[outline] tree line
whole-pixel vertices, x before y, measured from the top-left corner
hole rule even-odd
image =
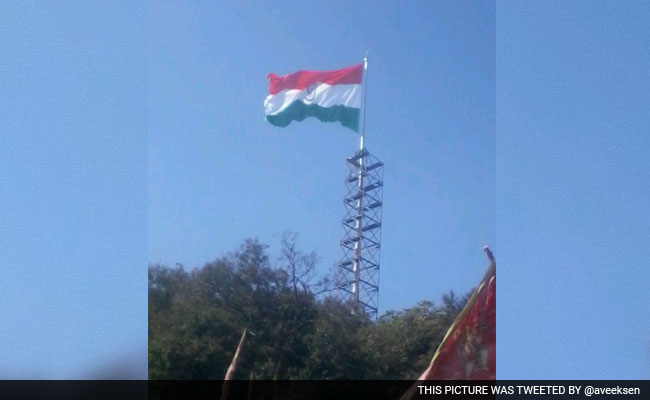
[[[375,321],[349,303],[337,299],[334,289],[336,277],[318,279],[316,273],[317,257],[315,253],[304,253],[296,247],[296,234],[284,234],[281,245],[281,255],[271,263],[267,245],[251,239],[245,240],[239,249],[189,272],[180,266],[149,265],[148,278],[149,320],[149,379],[223,379],[245,328],[250,333],[245,340],[234,375],[234,379],[415,379],[424,370],[451,323],[470,295],[459,297],[451,291],[443,296],[439,304],[429,300],[420,301],[416,306],[400,311],[388,311]]]

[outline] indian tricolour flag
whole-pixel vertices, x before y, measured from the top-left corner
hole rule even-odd
[[[272,73],[268,75],[269,83],[269,94],[264,103],[266,120],[276,126],[285,127],[293,121],[301,121],[308,117],[315,117],[324,122],[338,121],[343,125],[355,131],[359,131],[360,112],[362,104],[362,87],[363,63],[346,68],[329,71],[300,71],[284,76],[278,76]]]

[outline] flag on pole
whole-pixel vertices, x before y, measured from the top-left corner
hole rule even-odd
[[[429,366],[417,380],[496,380],[496,267],[493,255],[489,248],[485,245],[484,249],[491,263],[483,279],[450,327],[435,353]],[[420,383],[416,382],[399,400],[410,400],[417,397],[417,390]]]
[[[282,76],[278,76],[272,73],[268,75],[269,85],[269,94],[264,102],[266,120],[273,125],[284,127],[288,125],[293,121],[301,121],[308,117],[315,117],[324,122],[331,122],[338,121],[344,126],[358,132],[362,97],[363,64],[358,64],[353,66],[337,70],[327,71],[313,71],[305,70]]]
[[[490,261],[490,265],[483,279],[472,295],[463,309],[453,322],[434,355],[429,367],[417,380],[496,380],[496,265],[490,249],[486,245],[484,249]]]

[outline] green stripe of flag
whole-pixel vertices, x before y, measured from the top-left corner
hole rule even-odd
[[[277,126],[284,127],[288,125],[293,121],[301,121],[308,117],[315,117],[324,122],[331,122],[338,121],[344,126],[358,132],[359,128],[360,109],[338,105],[330,107],[323,107],[316,104],[307,105],[301,101],[296,101],[280,113],[273,115],[267,115],[266,120],[270,123]]]

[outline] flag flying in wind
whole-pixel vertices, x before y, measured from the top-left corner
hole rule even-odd
[[[268,75],[269,83],[269,93],[264,103],[266,120],[276,126],[285,127],[293,121],[301,121],[308,117],[315,117],[324,122],[338,121],[344,126],[358,132],[361,106],[362,102],[362,88],[363,64],[358,64],[347,68],[329,71],[312,71],[304,70],[280,77],[272,73]]]
[[[428,369],[417,379],[421,380],[446,380],[450,379],[485,380],[496,380],[496,275],[494,261],[490,266],[484,278],[448,331],[435,354]]]
[[[492,253],[486,245],[485,250],[490,261],[490,265],[483,279],[450,327],[435,353],[429,366],[417,380],[496,380],[496,264]],[[417,386],[423,384],[416,382],[399,400],[409,400],[417,398]]]

